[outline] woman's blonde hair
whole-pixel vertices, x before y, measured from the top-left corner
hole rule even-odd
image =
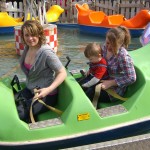
[[[41,24],[39,24],[41,23],[35,20],[28,20],[26,21],[25,21],[21,28],[21,38],[24,44],[26,44],[24,38],[24,29],[26,29],[26,31],[27,31],[29,35],[37,37],[39,37],[39,42],[38,43],[41,47],[41,45],[46,43],[46,37],[45,37],[43,28]]]
[[[84,53],[85,57],[90,58],[88,57],[95,56],[99,56],[97,55],[101,54],[101,48],[100,44],[93,42],[95,43],[89,43],[86,47],[84,51]]]
[[[120,47],[125,47],[127,49],[131,39],[131,36],[129,31],[126,27],[122,26],[117,26],[119,27],[112,28],[107,32],[106,37],[109,41],[112,47],[114,55],[117,55],[117,52]]]

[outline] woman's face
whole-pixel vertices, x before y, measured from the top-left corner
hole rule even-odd
[[[38,45],[39,39],[39,37],[30,35],[27,31],[28,30],[24,29],[23,35],[25,42],[29,47],[33,47]]]
[[[111,52],[113,52],[112,46],[109,40],[106,38],[106,49]]]

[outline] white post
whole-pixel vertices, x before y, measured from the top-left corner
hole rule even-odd
[[[38,16],[41,24],[44,25],[46,23],[47,26],[48,24],[46,17],[46,12],[45,3],[48,1],[44,0],[41,2],[39,0],[38,5]]]
[[[46,8],[45,3],[48,2],[44,0],[43,3],[44,1],[43,8],[43,19],[46,24],[47,26],[48,24],[48,22],[46,16]]]
[[[43,24],[42,15],[41,9],[42,5],[41,7],[41,2],[38,2],[38,16],[41,24]]]

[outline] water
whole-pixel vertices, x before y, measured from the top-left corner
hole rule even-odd
[[[71,61],[68,67],[71,71],[71,69],[77,69],[84,68],[88,65],[86,64],[87,60],[83,55],[83,51],[86,45],[91,42],[98,42],[102,44],[103,44],[105,40],[104,37],[88,35],[78,32],[80,31],[76,28],[68,28],[58,27],[58,51],[57,53],[60,59],[64,65],[65,65],[67,61],[66,56],[69,56],[71,60]],[[15,48],[15,42],[14,35],[2,35],[4,36],[0,36],[0,76],[1,76],[7,73],[14,67],[18,64],[20,56],[16,55]],[[129,47],[129,50],[134,50],[140,47],[141,47],[141,45],[139,41],[139,38],[134,38],[131,43]],[[16,74],[21,78],[24,77],[23,72],[22,74],[21,70],[18,70],[11,74],[12,77],[15,73]]]

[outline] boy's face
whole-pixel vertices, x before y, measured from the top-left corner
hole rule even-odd
[[[91,56],[87,59],[92,63],[96,63],[100,61],[101,59],[101,54],[97,55],[99,56]]]

